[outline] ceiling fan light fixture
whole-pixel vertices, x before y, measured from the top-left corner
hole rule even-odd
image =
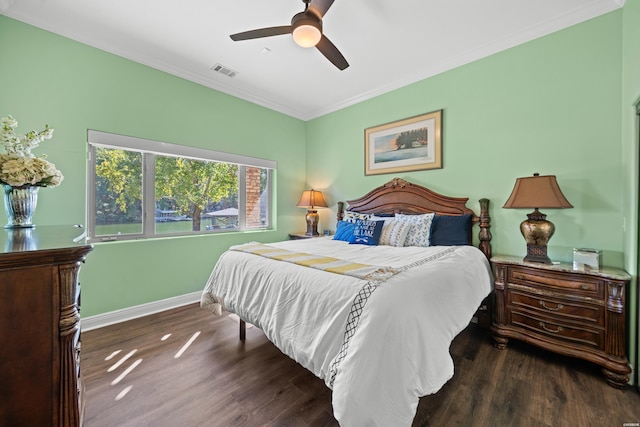
[[[287,34],[291,34],[296,44],[305,48],[316,47],[318,51],[336,67],[341,71],[350,66],[344,57],[337,48],[323,33],[323,27],[322,18],[334,2],[334,0],[302,0],[305,5],[305,10],[293,16],[291,20],[291,25],[261,28],[229,35],[233,41],[257,39]]]
[[[307,48],[316,46],[322,37],[322,27],[321,22],[317,19],[310,18],[305,12],[295,15],[292,21],[292,28],[293,26],[292,35],[294,40],[299,46]]]

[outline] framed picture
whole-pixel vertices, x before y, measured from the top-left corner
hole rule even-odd
[[[365,129],[365,175],[372,175],[442,168],[442,109],[432,112],[398,121]]]

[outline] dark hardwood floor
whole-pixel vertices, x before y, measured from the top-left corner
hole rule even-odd
[[[216,317],[195,304],[115,325],[82,333],[82,371],[86,387],[85,427],[109,426],[337,426],[331,407],[331,392],[322,381],[275,348],[256,327],[247,329],[246,343],[238,341],[238,324],[227,316]],[[455,376],[438,393],[421,399],[414,426],[623,426],[627,423],[640,423],[640,393],[632,386],[620,391],[609,387],[595,365],[543,351],[523,343],[513,342],[503,351],[493,348],[488,332],[471,325],[452,343],[451,350],[455,363]]]

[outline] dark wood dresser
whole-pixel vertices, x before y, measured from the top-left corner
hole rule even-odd
[[[0,229],[0,426],[81,426],[84,406],[82,382],[79,363],[80,357],[80,287],[77,279],[80,266],[92,248],[83,237],[84,229],[74,226],[40,226],[33,228],[11,229]]]
[[[551,265],[525,262],[520,258],[504,256],[491,257],[495,281],[495,302],[494,321],[491,329],[496,347],[504,349],[510,338],[518,339],[564,355],[581,358],[600,365],[609,385],[620,388],[626,386],[631,370],[625,354],[626,335],[625,330],[626,318],[625,296],[631,278],[625,271],[611,268],[603,268],[598,271],[574,271],[572,265],[564,263]]]

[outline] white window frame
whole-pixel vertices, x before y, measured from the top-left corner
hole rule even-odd
[[[238,220],[238,228],[232,231],[259,230],[268,230],[272,228],[272,196],[273,172],[278,168],[275,161],[186,146],[93,130],[88,130],[87,140],[88,144],[87,203],[87,235],[88,241],[93,243],[98,242],[139,239],[162,238],[177,236],[219,233],[226,230],[206,230],[172,233],[156,234],[155,229],[155,155],[189,158],[196,160],[221,162],[239,165]],[[96,181],[95,156],[96,148],[103,148],[120,149],[142,153],[143,186],[142,203],[142,232],[123,235],[95,235],[96,204]],[[252,227],[246,228],[246,181],[246,167],[254,167],[268,169],[267,182],[267,224],[260,228]]]

